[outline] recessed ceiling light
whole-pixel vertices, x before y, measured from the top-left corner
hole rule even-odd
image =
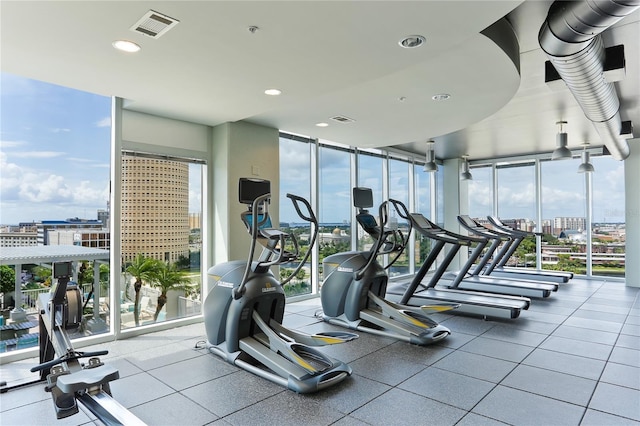
[[[442,101],[447,100],[451,98],[451,95],[449,94],[444,93],[440,94],[437,94],[432,96],[432,100],[437,101]]]
[[[277,89],[268,89],[263,92],[267,95],[273,96],[277,96],[281,94],[282,93],[281,90]]]
[[[319,127],[328,127],[329,125],[328,123],[324,122],[323,122],[316,123],[316,126]]]
[[[415,48],[421,46],[426,40],[424,36],[418,35],[411,35],[402,39],[398,42],[401,47],[406,48]]]
[[[117,40],[112,43],[113,47],[121,51],[132,53],[138,52],[141,48],[139,45],[133,42],[126,40]]]

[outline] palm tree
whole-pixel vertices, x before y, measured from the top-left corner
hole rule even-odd
[[[191,284],[189,277],[182,272],[178,270],[175,264],[168,264],[159,262],[158,269],[155,274],[151,283],[152,286],[160,289],[161,293],[158,297],[156,310],[154,314],[154,322],[156,321],[161,310],[167,302],[167,292],[170,290],[187,290]]]
[[[132,263],[129,264],[125,271],[135,278],[134,288],[135,292],[134,309],[134,314],[135,326],[139,326],[139,315],[140,291],[144,281],[151,282],[154,278],[159,268],[160,262],[155,259],[146,257],[139,253],[134,259]]]

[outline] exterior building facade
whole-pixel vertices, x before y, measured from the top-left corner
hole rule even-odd
[[[188,209],[189,205],[189,168],[188,163],[177,161],[153,158],[124,155],[122,161],[122,254],[124,262],[131,261],[139,254],[169,262],[176,262],[181,256],[189,257],[189,231],[190,221]]]

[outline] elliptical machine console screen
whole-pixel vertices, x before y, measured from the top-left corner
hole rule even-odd
[[[246,178],[239,178],[239,202],[243,204],[247,204],[252,205],[253,201],[257,198],[266,194],[270,194],[270,181],[262,179]]]

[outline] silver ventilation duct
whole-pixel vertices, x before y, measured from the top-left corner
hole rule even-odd
[[[540,30],[538,39],[541,47],[545,52],[556,70],[576,99],[588,119],[592,121],[604,144],[615,159],[623,160],[629,156],[628,142],[621,136],[622,124],[619,112],[620,103],[613,83],[608,83],[603,77],[605,50],[600,34],[623,18],[636,10],[640,5],[640,0],[585,0],[580,2],[556,1],[551,5],[546,20]]]

